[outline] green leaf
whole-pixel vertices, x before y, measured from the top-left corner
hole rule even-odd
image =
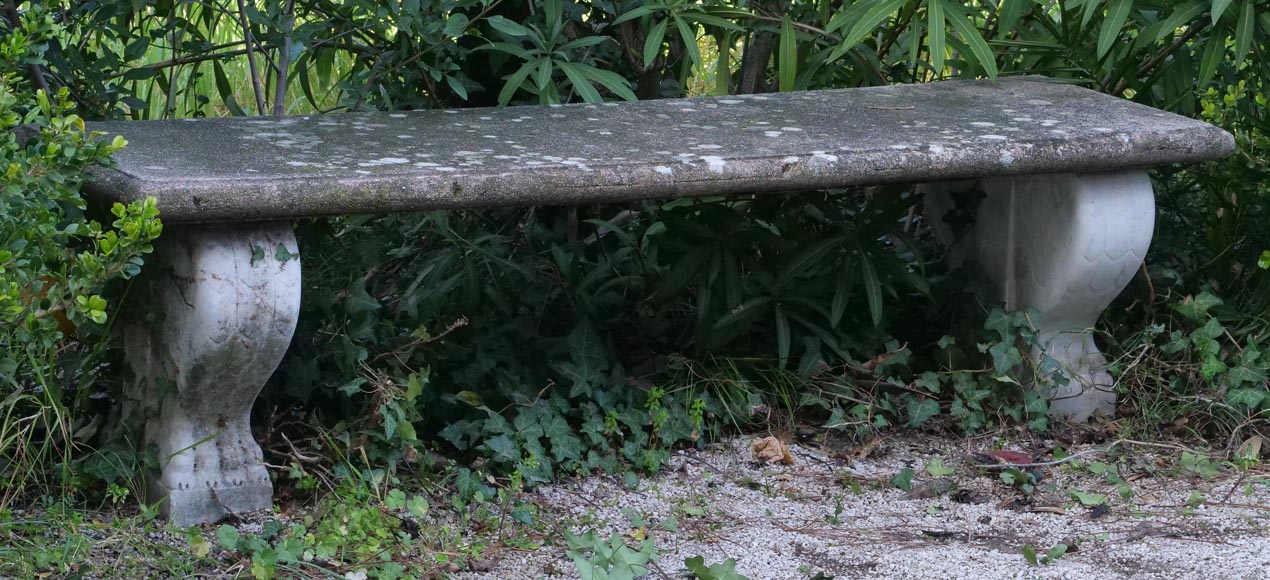
[[[602,70],[590,65],[576,64],[580,69],[590,80],[600,84],[619,97],[628,101],[636,101],[639,99],[630,88],[629,83],[625,78],[611,71]]]
[[[1030,545],[1024,545],[1021,550],[1023,557],[1028,564],[1032,566],[1039,566],[1039,562],[1034,547]]]
[[[216,534],[219,544],[225,549],[231,551],[236,551],[241,537],[240,533],[234,526],[228,525],[222,525],[218,527]]]
[[[500,15],[495,15],[488,18],[487,21],[493,28],[506,35],[514,37],[521,37],[529,34],[530,30],[524,26]]]
[[[1174,310],[1178,312],[1189,321],[1195,323],[1199,323],[1209,318],[1209,311],[1213,308],[1222,304],[1222,300],[1216,296],[1206,291],[1204,291],[1193,297],[1187,296],[1179,303],[1171,305]]]
[[[668,20],[661,20],[655,24],[650,30],[644,44],[643,51],[643,65],[646,71],[653,66],[657,57],[661,52],[664,40]]]
[[[668,274],[664,277],[657,289],[649,299],[653,302],[663,302],[678,295],[688,284],[691,280],[700,273],[700,266],[708,255],[714,251],[713,246],[699,246],[691,251],[678,261]]]
[[[929,475],[933,477],[943,477],[951,475],[955,473],[954,469],[944,465],[942,458],[937,457],[930,460],[926,465],[926,470]]]
[[[848,258],[840,269],[834,295],[831,305],[830,326],[836,328],[845,312],[851,293],[851,287],[850,262]]]
[[[994,345],[989,349],[993,360],[995,373],[998,376],[1006,376],[1016,366],[1023,363],[1023,359],[1017,348],[1006,342],[1002,342]]]
[[[423,386],[423,382],[417,373],[413,373],[408,376],[405,398],[408,401],[414,401],[422,392]]]
[[[856,20],[854,25],[826,60],[827,63],[833,61],[859,44],[894,13],[901,8],[907,0],[876,0]],[[853,21],[853,9],[863,4],[857,3],[833,18],[827,30],[832,32]]]
[[[284,244],[280,243],[276,247],[274,256],[277,261],[282,262],[288,261],[295,257]]]
[[[1234,0],[1212,0],[1211,20],[1213,24],[1217,24],[1221,17],[1232,2]],[[1251,4],[1253,0],[1246,0],[1245,4]]]
[[[684,567],[698,580],[749,580],[748,578],[737,573],[735,569],[737,563],[735,559],[729,558],[724,563],[706,566],[703,556],[695,556],[684,560]]]
[[[938,401],[930,398],[922,398],[921,400],[911,399],[905,407],[910,418],[909,423],[909,427],[919,427],[931,418],[940,414],[940,407]]]
[[[950,20],[954,29],[960,36],[962,41],[968,45],[978,64],[982,67],[989,78],[995,79],[998,74],[998,69],[991,49],[976,26],[970,21],[971,15],[960,6],[954,3],[944,5],[954,15]]]
[[[755,317],[763,311],[765,306],[771,301],[771,297],[763,296],[753,298],[741,304],[728,314],[718,319],[713,326],[713,331],[718,331],[732,325],[743,321],[747,321]]]
[[[911,483],[915,473],[913,469],[909,468],[903,468],[890,480],[893,487],[906,491],[911,491]]]
[[[1210,36],[1201,58],[1199,73],[1197,79],[1197,88],[1205,88],[1213,78],[1221,61],[1224,57],[1226,52],[1226,26],[1219,26],[1210,30]]]
[[[928,26],[928,44],[932,70],[938,75],[944,69],[944,61],[947,49],[944,37],[946,26],[943,5],[943,0],[929,0],[927,6]]]
[[[781,271],[773,285],[777,288],[783,287],[796,277],[821,261],[823,257],[843,243],[844,239],[840,236],[835,236],[812,245],[801,252],[791,260]]]
[[[633,19],[642,17],[665,9],[665,5],[653,4],[645,4],[622,14],[621,16],[614,20],[614,24],[619,24]]]
[[[998,12],[997,16],[998,20],[997,31],[998,38],[1005,37],[1015,30],[1015,26],[1023,11],[1023,7],[1028,4],[1031,4],[1033,0],[1002,0],[998,5]]]
[[[598,103],[603,102],[603,99],[595,88],[587,79],[583,72],[578,69],[578,65],[562,61],[556,63],[565,74],[576,92],[588,103]]]
[[[1097,42],[1097,54],[1100,59],[1104,57],[1119,36],[1133,5],[1133,0],[1113,0],[1106,17],[1102,23]]]
[[[405,504],[405,506],[409,512],[417,518],[423,518],[427,513],[430,507],[427,499],[423,496],[415,495],[410,498]]]
[[[516,92],[520,89],[528,75],[534,71],[538,61],[536,60],[524,63],[520,68],[509,76],[500,92],[498,99],[499,106],[504,106],[508,104]]]
[[[860,260],[861,276],[865,289],[873,326],[879,325],[883,315],[883,303],[881,283],[870,258],[861,248]]]
[[[1176,8],[1162,23],[1155,40],[1158,41],[1171,37],[1175,34],[1185,25],[1191,22],[1205,11],[1208,7],[1206,2],[1202,0],[1194,0]]]
[[[1235,42],[1235,69],[1239,68],[1249,52],[1253,38],[1255,29],[1255,19],[1254,4],[1253,0],[1245,0],[1242,7],[1236,31]]]
[[[680,36],[681,40],[693,66],[700,68],[702,67],[702,60],[697,43],[697,30],[695,26],[690,25],[682,18],[678,14],[674,14],[672,17]]]
[[[1265,391],[1260,389],[1245,388],[1243,389],[1233,389],[1228,392],[1227,397],[1227,402],[1233,406],[1239,407],[1242,406],[1249,410],[1256,410],[1267,397],[1270,397]]]
[[[609,37],[596,35],[597,36],[585,36],[569,42],[559,47],[558,51],[565,51],[572,50],[594,46],[611,40]]]
[[[780,33],[780,42],[778,52],[778,83],[779,91],[786,92],[793,90],[797,74],[797,40],[790,14],[783,15]]]
[[[511,438],[506,435],[499,435],[489,439],[485,442],[485,446],[492,454],[492,459],[499,462],[508,463],[514,462],[520,458],[519,450],[515,442]]]
[[[783,369],[787,366],[790,353],[790,328],[788,319],[785,315],[784,310],[778,305],[774,308],[779,368]]]
[[[1084,506],[1088,507],[1105,504],[1107,503],[1107,497],[1104,495],[1076,490],[1072,490],[1071,493],[1072,497],[1076,499]]]

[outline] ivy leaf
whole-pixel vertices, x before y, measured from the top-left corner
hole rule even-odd
[[[1233,389],[1227,393],[1227,402],[1233,406],[1240,407],[1244,407],[1250,410],[1255,410],[1265,401],[1267,396],[1265,391],[1258,389],[1245,388],[1243,389]]]
[[[999,376],[1005,376],[1015,367],[1023,362],[1023,359],[1017,348],[1007,343],[1002,342],[992,346],[989,351],[993,360],[995,374]]]
[[[576,436],[566,420],[558,414],[552,414],[550,418],[542,422],[543,431],[551,446],[551,453],[559,463],[569,459],[582,460],[583,442]]]
[[[520,456],[518,448],[516,444],[511,438],[506,435],[499,435],[487,440],[484,445],[493,455],[493,459],[498,462],[511,463],[516,461]]]
[[[283,243],[278,243],[276,249],[274,256],[276,260],[284,263],[296,257]]]
[[[904,468],[897,473],[891,480],[891,484],[895,487],[904,491],[911,491],[911,483],[915,473],[913,469],[909,468]]]
[[[736,563],[735,559],[730,558],[722,563],[706,566],[702,555],[684,559],[684,567],[699,580],[750,580],[736,572]]]
[[[1108,498],[1104,495],[1074,490],[1071,493],[1072,497],[1076,499],[1084,506],[1089,507],[1099,505],[1106,504]]]
[[[590,396],[596,387],[601,386],[604,380],[604,372],[608,369],[609,365],[601,340],[589,322],[583,322],[576,326],[570,333],[567,339],[571,361],[558,365],[557,370],[571,382],[569,397]]]
[[[1015,327],[1012,316],[1000,308],[993,308],[989,314],[984,324],[985,329],[996,332],[1000,341],[1007,341],[1014,337],[1014,331]]]
[[[909,426],[914,427],[920,426],[932,417],[937,416],[940,411],[939,403],[933,399],[925,398],[919,401],[915,400],[910,400],[907,405],[907,411],[910,417]]]

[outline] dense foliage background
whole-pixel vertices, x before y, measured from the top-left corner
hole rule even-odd
[[[3,407],[0,462],[7,487],[33,469],[22,441],[91,444],[98,451],[62,455],[57,463],[70,490],[92,493],[134,475],[138,458],[80,425],[99,424],[121,367],[100,351],[118,293],[107,280],[133,275],[157,228],[151,206],[116,210],[127,244],[95,272],[79,273],[116,243],[84,214],[76,189],[85,165],[104,161],[113,146],[86,144],[64,102],[83,117],[131,119],[512,105],[801,90],[1039,73],[1217,124],[1235,133],[1241,150],[1226,162],[1156,172],[1159,212],[1156,241],[1142,274],[1104,318],[1102,338],[1125,396],[1124,431],[1180,430],[1227,447],[1267,425],[1270,405],[1263,348],[1270,314],[1267,137],[1270,2],[1250,0],[982,0],[535,2],[487,0],[98,1],[69,3],[8,2],[0,114],[7,129],[23,120],[47,127],[35,142],[5,137],[6,205],[0,224]],[[972,431],[1008,422],[1046,429],[1045,403],[1011,379],[1034,337],[1026,316],[981,301],[969,274],[946,270],[921,218],[919,197],[905,187],[756,198],[341,218],[298,223],[305,277],[303,316],[294,346],[256,408],[267,453],[302,488],[315,486],[331,465],[297,462],[294,444],[334,459],[337,471],[417,469],[447,457],[476,465],[451,472],[466,496],[494,493],[478,474],[487,469],[529,483],[562,472],[655,468],[674,444],[689,444],[732,424],[787,431],[796,415],[860,437],[893,425]],[[66,304],[75,333],[49,322],[50,303]],[[53,407],[58,417],[29,429],[20,417]],[[94,353],[70,366],[61,362],[67,353]]]

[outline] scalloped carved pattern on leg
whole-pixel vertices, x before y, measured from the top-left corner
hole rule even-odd
[[[300,264],[296,258],[281,262],[274,257],[279,244],[295,256],[297,245],[289,224],[182,225],[165,232],[155,251],[153,268],[160,273],[149,281],[145,304],[133,303],[125,333],[125,352],[134,375],[129,391],[125,417],[140,413],[144,431],[143,442],[158,448],[161,470],[149,485],[150,501],[165,500],[162,512],[178,527],[217,519],[223,515],[269,508],[272,490],[259,447],[250,433],[249,417],[254,400],[288,348],[297,320],[300,296]]]
[[[1038,325],[1044,350],[1062,365],[1069,384],[1061,387],[1048,383],[1051,415],[1082,421],[1093,415],[1114,413],[1116,399],[1103,355],[1098,350],[1090,332],[1103,311],[1135,275],[1149,247],[1154,223],[1154,198],[1149,176],[1142,170],[1106,173],[1025,176],[984,180],[978,183],[985,196],[977,208],[975,225],[959,240],[941,218],[955,207],[958,184],[925,185],[927,215],[941,240],[950,245],[950,260],[955,264],[970,261],[994,286],[1008,309],[1035,309],[1045,314]]]

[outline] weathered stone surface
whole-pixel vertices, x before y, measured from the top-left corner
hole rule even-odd
[[[1035,322],[1041,345],[1059,365],[1068,382],[1060,386],[1053,376],[1028,377],[1029,381],[1045,390],[1051,401],[1050,414],[1082,422],[1093,415],[1113,415],[1116,398],[1104,356],[1097,350],[1091,331],[1102,312],[1135,275],[1149,247],[1154,223],[1154,201],[1150,177],[1140,169],[1120,172],[1007,177],[982,180],[977,185],[984,196],[978,203],[975,225],[960,237],[941,219],[961,201],[966,202],[972,193],[956,194],[970,184],[945,184],[926,187],[926,214],[941,241],[951,244],[950,258],[956,263],[971,262],[995,288],[1008,310],[1036,309],[1044,315]]]
[[[125,135],[131,145],[117,156],[119,169],[99,171],[88,192],[114,201],[157,195],[164,220],[170,223],[282,219],[300,216],[536,204],[564,204],[836,187],[889,182],[921,182],[1040,173],[1081,173],[1219,158],[1233,151],[1233,138],[1216,127],[1098,93],[1033,77],[982,81],[632,103],[312,116],[97,123],[91,129]]]
[[[298,250],[289,223],[258,223],[250,224],[189,225],[166,228],[148,270],[150,277],[122,321],[125,353],[132,375],[126,389],[122,416],[127,423],[143,428],[142,444],[157,447],[161,471],[148,478],[146,494],[148,502],[162,502],[160,511],[179,527],[214,520],[226,515],[270,507],[272,486],[262,460],[262,453],[250,430],[249,417],[254,400],[288,348],[298,317],[300,297],[300,265],[295,257],[282,262],[274,257],[280,244],[293,256]]]

